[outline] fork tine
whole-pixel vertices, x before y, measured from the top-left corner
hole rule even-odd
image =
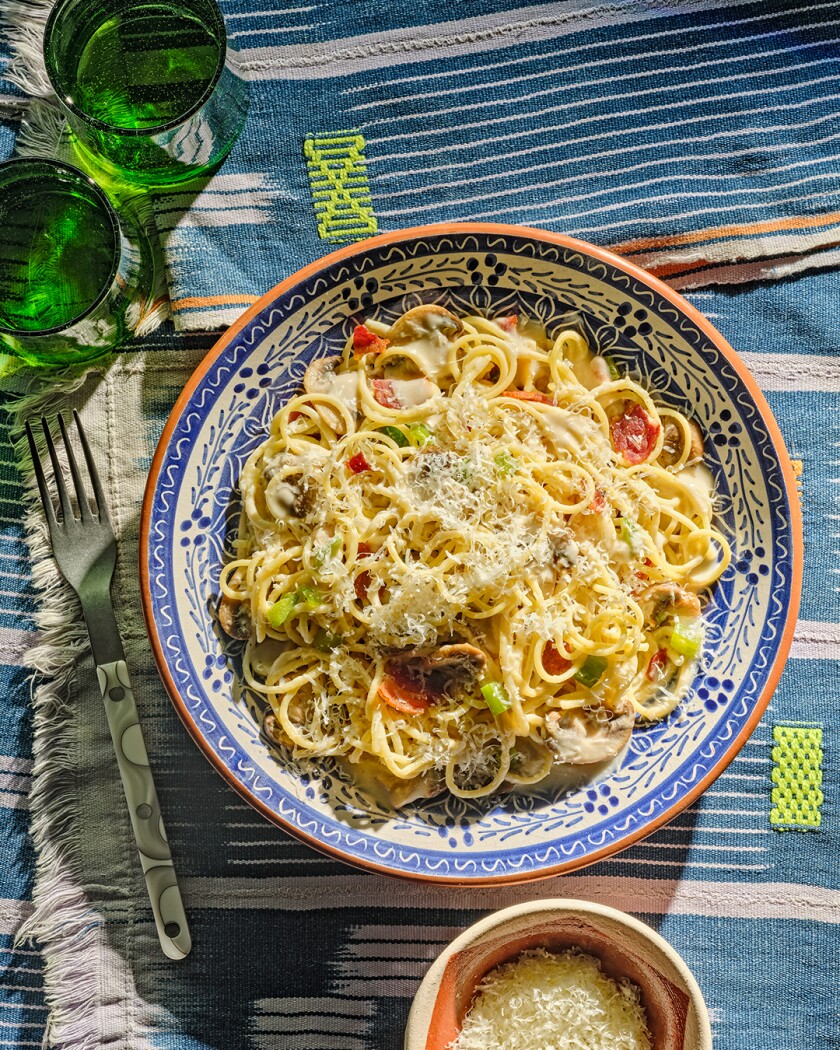
[[[48,526],[51,532],[56,524],[56,518],[53,503],[48,488],[30,423],[28,421],[24,424],[31,455],[33,467],[39,492]]]
[[[110,522],[105,496],[81,420],[75,409],[73,415],[95,497],[96,507],[100,520],[104,522]]]
[[[63,417],[60,413],[57,418],[65,448],[69,466],[78,502],[81,520],[83,522],[89,522],[92,517],[89,501],[68,434]]]
[[[58,495],[64,522],[69,524],[73,519],[74,515],[62,469],[52,437],[46,417],[42,417],[41,422],[46,440],[46,446],[52,463],[55,487]]]

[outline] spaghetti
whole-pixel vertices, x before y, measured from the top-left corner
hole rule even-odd
[[[727,567],[730,547],[714,525],[712,487],[697,426],[676,410],[655,404],[649,392],[590,350],[583,335],[569,327],[550,339],[540,326],[516,317],[458,319],[441,307],[424,305],[388,326],[373,321],[357,326],[340,357],[319,360],[308,368],[303,391],[276,413],[267,440],[250,456],[241,473],[242,514],[233,558],[222,571],[220,617],[225,630],[246,640],[243,658],[244,683],[267,700],[266,734],[296,757],[338,756],[386,784],[396,805],[445,790],[466,798],[544,779],[557,764],[593,770],[619,753],[637,722],[662,719],[674,709],[690,683],[702,641],[701,596]]]

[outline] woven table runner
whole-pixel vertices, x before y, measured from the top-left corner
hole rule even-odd
[[[837,679],[840,639],[837,520],[840,275],[833,270],[840,181],[834,157],[840,4],[642,3],[519,5],[486,0],[457,12],[444,2],[332,4],[307,1],[299,6],[225,4],[229,30],[242,50],[254,90],[248,129],[221,172],[194,193],[157,198],[156,217],[167,262],[173,321],[85,375],[9,378],[0,430],[0,639],[5,645],[0,821],[4,868],[0,873],[1,1047],[41,1045],[118,1050],[384,1050],[399,1047],[410,1000],[426,968],[448,940],[479,915],[523,899],[575,895],[628,910],[657,926],[693,968],[711,1009],[716,1048],[792,1050],[840,1045],[835,1003],[840,887],[837,871]],[[137,529],[143,486],[157,438],[183,384],[213,339],[198,332],[225,324],[279,279],[338,244],[378,231],[435,220],[468,218],[531,223],[617,247],[683,289],[744,357],[771,402],[802,483],[806,552],[804,599],[790,662],[766,716],[736,760],[695,805],[644,842],[581,873],[523,887],[463,890],[421,887],[357,872],[310,850],[263,821],[213,774],[177,720],[155,672],[142,622],[137,581]],[[177,967],[164,960],[156,942],[79,612],[50,558],[20,437],[23,418],[78,407],[101,469],[120,542],[114,599],[194,936],[194,953]],[[19,86],[40,90],[30,75],[40,5],[0,0],[31,33],[0,36],[0,149],[35,149],[50,128]],[[35,671],[34,727],[30,728],[24,664]],[[28,793],[34,854],[25,841]]]

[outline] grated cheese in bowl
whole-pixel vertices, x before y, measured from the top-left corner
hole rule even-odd
[[[573,948],[554,954],[537,948],[491,970],[479,986],[460,1033],[446,1050],[651,1050],[652,1042],[638,987],[626,979],[619,983],[605,974],[598,959]]]

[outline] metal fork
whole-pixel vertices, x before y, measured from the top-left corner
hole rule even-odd
[[[33,466],[57,565],[79,597],[88,631],[107,718],[159,939],[165,954],[172,959],[183,959],[191,950],[191,939],[158,801],[110,595],[110,588],[116,561],[116,542],[100,480],[77,412],[74,417],[95,502],[90,504],[62,415],[57,416],[77,503],[74,508],[47,420],[41,419],[59,507],[55,508],[30,422],[25,425]]]

